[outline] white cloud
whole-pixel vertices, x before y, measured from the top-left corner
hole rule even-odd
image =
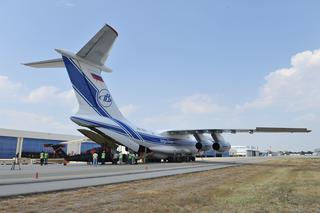
[[[0,100],[6,103],[1,105],[0,116],[1,117],[0,122],[1,127],[5,128],[22,129],[38,131],[61,132],[67,133],[72,131],[72,122],[69,121],[68,116],[62,116],[58,114],[53,117],[48,115],[53,111],[48,111],[48,113],[44,114],[39,113],[41,107],[38,103],[47,104],[55,107],[58,105],[62,107],[62,111],[69,111],[73,108],[73,112],[77,105],[76,103],[75,96],[72,90],[63,91],[55,87],[49,86],[44,86],[31,90],[27,89],[23,84],[11,81],[7,76],[0,76]],[[25,110],[31,105],[31,111],[13,110],[21,101]],[[57,121],[60,119],[65,121]]]
[[[132,104],[130,104],[120,107],[120,111],[125,115],[123,116],[127,116],[133,113],[134,111],[135,113],[138,108],[136,105]]]
[[[142,119],[141,123],[144,127],[158,129],[179,129],[202,128],[209,128],[221,121],[221,117],[223,117],[229,109],[215,103],[212,97],[206,94],[194,94],[187,97],[181,99],[171,104],[171,109],[167,109],[168,111],[159,113],[146,117]]]
[[[313,113],[309,113],[302,115],[297,117],[297,118],[294,119],[295,122],[301,124],[308,124],[318,122],[319,120],[317,115]]]
[[[42,86],[38,88],[31,90],[26,88],[22,83],[16,82],[11,81],[8,76],[0,76],[0,99],[6,101],[10,100],[21,101],[25,103],[33,104],[37,104],[42,103],[51,105],[68,106],[75,108],[77,104],[76,98],[73,89],[69,90],[63,91],[56,87],[52,86]]]
[[[65,6],[70,7],[74,7],[76,5],[73,3],[69,2],[65,2]]]
[[[187,118],[176,113],[164,113],[162,114],[154,115],[147,117],[143,118],[141,122],[141,125],[146,128],[151,129],[157,130],[171,129],[175,129],[184,128],[186,124],[187,123],[183,120]]]
[[[9,80],[10,79],[6,76],[1,76],[0,74],[0,97],[3,98],[13,98],[19,95],[19,91],[22,90],[22,84],[18,83],[15,83]]]
[[[64,133],[66,134],[75,133],[75,126],[71,121],[65,122],[58,121],[57,119],[50,116],[38,114],[39,113],[28,112],[13,110],[0,110],[1,122],[1,126],[5,128],[19,129],[23,130],[42,131],[51,132]]]
[[[173,104],[173,107],[183,113],[188,114],[186,113],[199,114],[208,114],[223,111],[224,109],[223,107],[215,103],[214,102],[210,96],[206,94],[194,94],[181,100],[176,103]]]
[[[320,106],[320,54],[320,50],[316,50],[312,51],[307,51],[296,54],[291,59],[291,67],[276,70],[265,77],[266,82],[262,87],[258,98],[242,105],[237,106],[237,110],[256,109],[261,109],[267,107],[278,107],[286,110],[295,111],[305,110],[319,108]]]
[[[72,106],[76,105],[76,98],[74,94],[73,90],[63,91],[55,87],[51,86],[43,86],[33,90],[25,97],[23,97],[23,100],[28,103],[41,103],[52,104],[63,105]]]
[[[70,7],[75,7],[76,6],[75,3],[72,2],[67,0],[61,0],[57,2],[57,5],[61,6]]]

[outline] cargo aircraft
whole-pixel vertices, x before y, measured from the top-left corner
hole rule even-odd
[[[287,132],[292,133],[296,132],[305,133],[311,131],[305,128],[284,128],[258,127],[251,129],[205,129],[175,130],[165,131],[157,134],[138,127],[127,120],[120,111],[115,102],[101,75],[102,71],[109,73],[113,71],[104,65],[107,59],[114,42],[119,34],[110,25],[104,25],[84,47],[76,54],[62,49],[54,49],[62,56],[61,58],[30,63],[26,63],[27,66],[38,68],[52,68],[65,67],[67,71],[79,105],[77,113],[71,117],[71,120],[83,128],[78,130],[85,136],[102,145],[106,145],[110,147],[121,145],[145,158],[162,159],[170,161],[194,161],[197,154],[203,151],[214,150],[218,152],[226,152],[230,150],[230,143],[226,142],[222,136],[222,133],[236,133],[240,132],[249,133],[264,132],[262,133],[279,132]]]

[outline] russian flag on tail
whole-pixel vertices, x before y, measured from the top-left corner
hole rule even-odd
[[[104,82],[101,76],[97,75],[93,73],[91,73],[91,74],[93,78],[94,79],[98,81]]]

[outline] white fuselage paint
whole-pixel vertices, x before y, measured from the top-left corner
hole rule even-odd
[[[110,119],[99,116],[76,115],[71,117],[74,122],[81,126],[90,127],[94,127],[116,141],[134,151],[138,151],[140,145],[149,148],[153,152],[155,157],[159,156],[163,157],[173,155],[188,156],[192,156],[200,153],[196,146],[197,141],[191,136],[174,135],[170,136],[159,134],[136,127],[126,122],[122,121],[122,125]],[[212,149],[213,141],[204,135],[201,142],[203,147],[202,147],[201,151],[207,151]],[[126,126],[132,130],[130,131],[135,133],[138,137],[134,138],[130,132],[123,126]]]

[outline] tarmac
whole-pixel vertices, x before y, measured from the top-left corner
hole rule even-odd
[[[37,193],[69,190],[79,188],[86,187],[127,182],[155,178],[181,174],[205,171],[235,166],[251,164],[256,164],[271,159],[270,157],[247,157],[245,158],[198,158],[196,162],[180,163],[155,163],[131,165],[98,165],[96,168],[91,165],[81,164],[70,164],[66,166],[55,164],[43,166],[37,165],[22,165],[20,170],[10,170],[11,166],[0,166],[0,197],[5,197]]]

